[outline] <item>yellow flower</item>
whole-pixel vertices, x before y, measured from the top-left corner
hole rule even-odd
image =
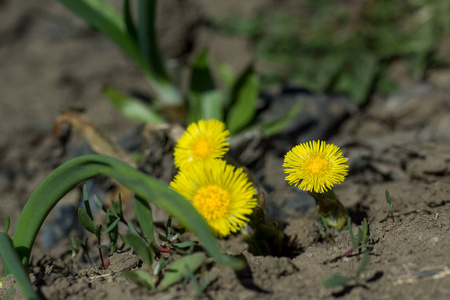
[[[292,185],[298,186],[299,189],[306,191],[312,191],[318,193],[323,193],[331,189],[333,185],[343,182],[348,172],[347,159],[343,157],[341,150],[334,144],[327,144],[323,141],[313,141],[298,145],[291,149],[285,156],[283,167],[285,167],[285,173],[287,173],[286,180]]]
[[[255,190],[242,168],[235,168],[234,166],[228,165],[222,160],[215,159],[207,162],[197,162],[192,164],[178,173],[170,184],[173,189],[189,200],[206,221],[216,236],[220,237],[224,237],[228,235],[232,232],[236,232],[250,220],[245,216],[251,214],[256,205]]]
[[[230,133],[225,127],[224,123],[220,121],[212,119],[207,121],[201,120],[197,123],[190,124],[183,135],[178,141],[174,151],[174,157],[175,165],[180,169],[185,167],[196,161],[206,161],[217,158],[222,158],[224,154],[228,151],[228,146],[227,137]]]

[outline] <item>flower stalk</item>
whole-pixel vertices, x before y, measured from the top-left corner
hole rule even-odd
[[[314,198],[318,214],[324,218],[329,226],[336,228],[340,232],[345,226],[349,215],[347,210],[338,199],[337,199],[332,189],[324,193],[317,193],[310,191],[307,193]]]

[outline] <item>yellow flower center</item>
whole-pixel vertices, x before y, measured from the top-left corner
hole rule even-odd
[[[192,155],[197,159],[201,160],[206,158],[211,155],[212,149],[210,141],[205,137],[201,138],[195,142],[192,148]]]
[[[193,200],[193,205],[202,216],[208,221],[213,220],[219,218],[223,218],[228,212],[230,201],[230,196],[228,191],[218,185],[212,184],[199,189]]]
[[[313,175],[319,175],[323,174],[329,169],[330,165],[329,161],[325,158],[323,156],[313,155],[307,160],[306,164],[306,168],[307,172]]]

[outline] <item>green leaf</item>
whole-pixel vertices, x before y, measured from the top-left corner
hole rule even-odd
[[[132,121],[140,123],[161,124],[165,122],[163,118],[159,116],[159,114],[152,110],[146,105],[139,100],[132,97],[127,96],[112,88],[106,87],[103,92],[108,98],[113,105],[127,118]]]
[[[140,237],[134,234],[130,233],[131,234],[121,235],[121,239],[128,245],[132,247],[137,253],[141,259],[148,267],[150,269],[152,268],[152,264],[154,260],[154,255],[153,251],[149,248],[144,240]]]
[[[385,190],[386,201],[388,206],[388,213],[391,213],[393,210],[393,204],[391,200],[390,195],[388,191],[389,190]]]
[[[113,158],[101,155],[86,155],[71,160],[58,167],[37,187],[26,204],[19,218],[13,238],[14,244],[22,260],[23,264],[27,265],[36,236],[45,219],[61,198],[83,181],[100,174],[111,177],[135,193],[137,197],[152,203],[165,210],[188,228],[191,232],[197,236],[202,246],[217,263],[240,269],[245,266],[242,261],[229,256],[222,253],[215,238],[206,222],[189,201],[171,189],[165,184],[146,174],[133,168],[125,163]]]
[[[196,93],[192,92],[188,95],[189,105],[190,103],[189,112],[189,123],[196,122],[203,119],[204,120],[212,119],[223,120],[225,96],[221,91],[217,90],[212,90],[212,91],[201,93]]]
[[[85,185],[83,185],[83,199],[86,210],[87,213],[91,220],[93,220],[93,217],[89,201],[89,198],[87,190],[87,186]]]
[[[341,286],[345,286],[350,280],[350,279],[344,276],[337,274],[336,274],[331,277],[326,279],[323,279],[322,281],[322,285],[326,287],[332,287]]]
[[[258,98],[259,84],[259,78],[253,71],[252,67],[249,67],[241,76],[234,85],[231,96],[230,110],[226,118],[227,127],[232,134],[236,134],[247,126],[252,120],[256,112],[256,103]]]
[[[215,86],[213,78],[209,69],[208,62],[208,52],[204,49],[196,58],[193,64],[192,69],[190,81],[190,86],[189,90],[192,92],[199,93],[207,92],[215,89]]]
[[[351,218],[349,216],[347,219],[347,225],[349,233],[349,235],[352,245],[353,248],[356,248],[358,245],[355,240],[354,237],[353,233],[352,226]]]
[[[93,197],[96,204],[96,205],[106,213],[107,213],[107,209],[102,203],[96,195],[93,196]]]
[[[97,228],[95,224],[88,214],[83,210],[84,209],[79,208],[78,213],[78,217],[81,224],[85,229],[94,234],[97,236]]]
[[[10,226],[10,218],[11,217],[7,216],[5,217],[4,232],[5,233],[7,234],[9,230]]]
[[[172,222],[172,218],[173,217],[169,216],[167,221],[166,224],[166,240],[169,240],[170,239],[171,231]]]
[[[123,18],[125,23],[127,34],[133,42],[137,45],[138,43],[138,38],[136,28],[133,19],[132,12],[131,12],[129,0],[124,0],[123,5]]]
[[[216,68],[218,73],[220,76],[225,87],[228,91],[231,91],[234,83],[236,80],[236,75],[234,71],[229,65],[223,63],[219,64],[218,64]]]
[[[138,37],[140,49],[152,74],[157,80],[167,80],[168,77],[165,69],[163,60],[161,56],[157,45],[155,25],[156,17],[156,0],[138,0]]]
[[[173,246],[179,248],[185,248],[198,244],[198,242],[194,241],[190,241],[188,242],[176,243],[171,246]]]
[[[151,208],[148,202],[144,200],[137,197],[136,196],[134,201],[135,207],[135,211],[137,219],[142,230],[145,235],[150,243],[150,244],[154,244],[155,242],[154,232],[153,219]]]
[[[361,260],[360,265],[357,271],[357,277],[359,277],[362,272],[363,271],[364,271],[368,264],[370,260],[370,255],[368,251],[367,251],[363,253]]]
[[[280,132],[281,131],[296,117],[303,107],[304,101],[299,101],[289,110],[285,113],[285,115],[279,118],[261,123],[261,128],[262,132],[265,136],[269,136],[274,135]]]
[[[21,259],[16,251],[10,238],[6,233],[0,232],[0,254],[3,263],[3,267],[5,271],[5,277],[6,275],[6,270],[9,270],[13,274],[14,278],[17,282],[23,294],[26,299],[39,300],[38,296],[34,290],[33,286],[30,281],[26,271],[21,263]]]
[[[189,123],[196,122],[201,119],[205,120],[212,119],[223,120],[223,114],[225,97],[224,97],[223,93],[216,89],[208,64],[208,54],[206,49],[199,54],[194,62],[191,73],[189,93],[188,98],[190,107],[189,108],[189,114],[188,119]]]
[[[120,220],[120,218],[118,218],[112,223],[111,223],[105,231],[101,233],[100,237],[108,233],[114,229],[116,227]]]
[[[137,284],[145,287],[152,290],[155,288],[155,280],[153,276],[145,271],[139,270],[133,272],[128,270],[124,270],[122,274]]]
[[[139,236],[139,234],[136,230],[133,225],[129,220],[127,223],[127,225],[131,233],[137,236]]]
[[[158,286],[157,290],[164,290],[183,279],[188,275],[188,269],[193,273],[200,267],[204,260],[204,253],[195,253],[195,254],[184,256],[179,259],[170,265],[166,271],[164,277],[161,282]]]
[[[116,203],[115,202],[113,198],[110,199],[111,206],[113,210],[117,216],[120,216],[120,212]],[[119,192],[119,196],[120,198],[120,194]]]

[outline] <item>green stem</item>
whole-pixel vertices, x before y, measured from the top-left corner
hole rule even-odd
[[[328,225],[335,228],[340,231],[344,228],[347,223],[348,213],[346,209],[342,204],[336,197],[332,189],[324,193],[307,192],[307,193],[315,199],[317,212],[323,217],[324,217]]]

